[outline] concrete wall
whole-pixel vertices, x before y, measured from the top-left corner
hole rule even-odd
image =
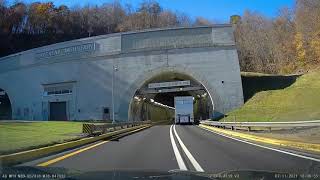
[[[212,27],[162,29],[149,31],[105,35],[60,43],[30,50],[9,56],[0,58],[0,88],[6,91],[11,101],[14,119],[25,119],[44,120],[48,118],[48,102],[67,101],[68,111],[68,118],[72,120],[87,119],[102,119],[103,106],[111,109],[111,88],[113,67],[118,67],[115,73],[115,107],[116,119],[123,120],[128,120],[128,108],[136,90],[140,88],[145,81],[160,73],[173,71],[190,75],[205,86],[214,104],[214,110],[217,114],[227,112],[244,104],[237,52],[234,43],[232,26],[227,25],[219,25]],[[72,83],[72,94],[44,96],[44,86],[52,84],[65,84]]]

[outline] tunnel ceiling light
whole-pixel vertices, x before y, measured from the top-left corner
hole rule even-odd
[[[151,101],[152,102],[156,105],[163,107],[165,107],[170,109],[174,109],[176,108],[166,105],[165,105],[161,103],[157,102],[152,99],[150,99]]]
[[[142,98],[140,98],[137,96],[136,96],[133,98],[139,102],[141,99]]]

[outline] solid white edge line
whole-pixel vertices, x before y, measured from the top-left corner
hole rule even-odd
[[[182,148],[185,154],[186,154],[193,166],[196,170],[196,171],[200,172],[204,172],[204,171],[200,165],[193,156],[184,144],[182,140],[180,138],[177,132],[176,133],[175,125],[173,125],[173,127],[174,133],[178,141],[178,142]]]
[[[291,152],[286,151],[273,148],[257,144],[253,143],[243,140],[232,137],[219,133],[213,131],[202,127],[197,126],[200,128],[215,134],[217,134],[221,136],[229,138],[237,141],[249,144],[255,146],[271,150],[282,153],[305,159],[312,160],[318,162],[320,162],[320,159],[317,159],[315,158],[302,155],[293,153]]]
[[[178,149],[176,144],[172,133],[172,129],[173,125],[171,125],[170,130],[170,138],[173,149],[178,165],[181,171],[182,170],[188,170],[184,162]]]

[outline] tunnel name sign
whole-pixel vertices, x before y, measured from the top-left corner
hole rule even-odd
[[[185,80],[187,81],[176,81],[166,82],[156,83],[152,83],[148,84],[148,88],[161,88],[170,87],[185,86],[189,86],[190,84],[190,80]]]
[[[78,45],[66,47],[52,50],[43,52],[37,54],[37,58],[47,58],[59,56],[62,56],[74,54],[85,52],[90,52],[96,50],[95,43],[87,43],[85,44]]]

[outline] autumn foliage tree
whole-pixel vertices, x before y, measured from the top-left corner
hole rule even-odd
[[[70,8],[64,5],[57,6],[52,2],[35,2],[30,4],[26,4],[22,2],[17,2],[10,6],[7,5],[4,0],[0,0],[0,56],[6,55],[28,49],[58,42],[80,38],[112,33],[153,28],[183,26],[190,26],[195,25],[188,16],[182,13],[176,12],[163,8],[158,2],[150,0],[143,1],[138,8],[134,9],[130,4],[122,5],[119,1],[115,1],[98,6],[87,5],[83,7],[76,7]]]
[[[270,73],[298,73],[305,72],[311,69],[316,68],[320,65],[320,0],[296,0],[295,9],[285,8],[280,9],[277,16],[271,19],[260,14],[247,11],[244,14],[235,24],[235,33],[239,56],[241,68],[244,71],[250,71]]]

